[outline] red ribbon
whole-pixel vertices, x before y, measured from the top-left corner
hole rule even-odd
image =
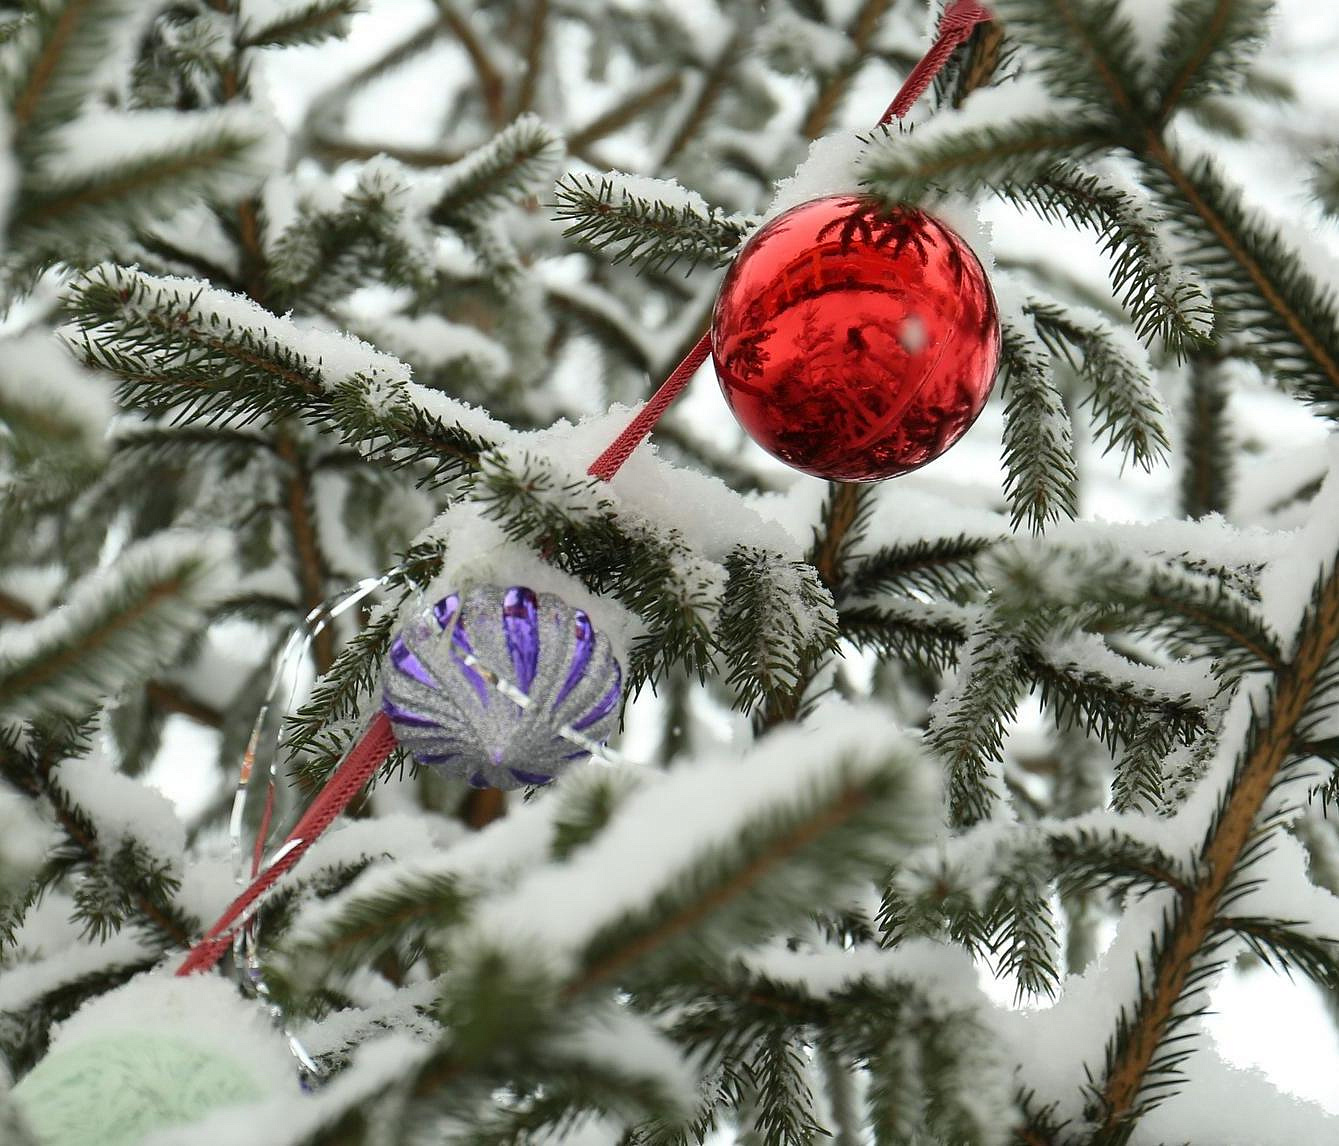
[[[234,900],[216,922],[192,948],[176,974],[182,976],[213,968],[232,944],[237,930],[246,923],[249,909],[290,869],[296,864],[315,841],[348,806],[397,745],[389,719],[384,712],[378,712],[359,741],[332,775],[281,846],[278,859],[256,877],[243,893]]]
[[[878,121],[881,126],[906,115],[960,45],[967,40],[977,25],[994,18],[989,9],[973,0],[954,0],[946,8],[938,24],[936,40],[908,76],[892,102]],[[632,421],[589,467],[588,475],[607,481],[612,478],[651,431],[669,406],[678,396],[710,353],[710,330],[702,336]]]

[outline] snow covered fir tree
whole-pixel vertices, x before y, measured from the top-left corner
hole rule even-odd
[[[1330,262],[1339,165],[1314,73],[1319,6],[1251,0],[993,0],[906,118],[874,124],[934,38],[944,5],[885,0],[28,0],[0,11],[4,315],[0,325],[0,1140],[7,1146],[802,1143],[963,1146],[1270,1145],[1335,1141],[1336,1118],[1224,1060],[1208,1030],[1211,993],[1226,975],[1311,981],[1339,1015],[1339,455],[1326,438],[1339,411],[1339,272]],[[960,267],[979,259],[998,308],[1000,378],[976,425],[932,464],[884,482],[823,481],[768,457],[730,419],[710,363],[615,475],[590,466],[708,329],[721,279],[757,230],[800,203],[864,195],[864,244],[895,213],[924,208]],[[328,832],[315,810],[388,723],[404,740]],[[406,750],[426,679],[481,723],[433,727],[450,751]],[[479,745],[550,718],[547,737],[514,758]],[[915,326],[896,354],[943,359],[933,327]],[[269,892],[210,931],[252,876],[269,872]],[[748,302],[781,313],[793,284],[778,278]],[[209,934],[214,965],[178,975]],[[805,332],[814,377],[832,349]]]

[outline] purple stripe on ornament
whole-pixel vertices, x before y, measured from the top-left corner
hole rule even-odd
[[[515,768],[511,768],[510,772],[513,777],[523,783],[533,785],[543,785],[549,783],[554,778],[549,775],[528,772]]]
[[[415,755],[419,763],[426,765],[438,765],[447,763],[457,758],[458,754],[453,752],[448,753],[430,754]]]
[[[488,781],[482,772],[475,772],[468,777],[467,783],[472,787],[478,789],[483,789],[491,787]]]
[[[565,761],[575,760],[583,758],[589,755],[588,750],[582,749],[575,752],[562,756],[561,759]]]
[[[576,731],[582,731],[607,715],[611,711],[621,695],[621,672],[615,664],[614,682],[609,690],[589,713],[570,726]]]
[[[503,606],[503,625],[507,647],[512,663],[516,684],[522,692],[528,694],[536,673],[539,640],[538,627],[538,602],[533,590],[523,587],[511,587],[505,591]]]
[[[395,637],[390,648],[390,658],[396,669],[432,689],[439,689],[440,685],[429,673],[427,669],[405,643],[402,634]]]
[[[488,684],[484,677],[461,657],[453,653],[453,658],[474,688],[483,707],[488,707],[490,697]],[[464,630],[462,618],[456,625],[452,637],[453,643],[459,645],[469,656],[474,656],[474,650]]]
[[[388,698],[383,700],[383,710],[393,722],[404,724],[416,727],[435,728],[439,727],[438,721],[431,717],[405,709]]]
[[[445,631],[448,627],[459,606],[459,598],[457,594],[450,594],[437,602],[433,607],[433,614],[441,631]]]
[[[551,710],[556,710],[563,702],[578,683],[584,678],[595,645],[595,634],[588,616],[582,611],[576,610],[574,614],[575,646],[571,663],[565,680],[551,705]]]

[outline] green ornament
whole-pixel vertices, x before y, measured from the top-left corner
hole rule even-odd
[[[248,1066],[227,1054],[167,1033],[124,1032],[85,1039],[67,1048],[54,1048],[10,1093],[41,1146],[136,1146],[153,1130],[194,1123],[219,1108],[255,1101],[274,1093]]]

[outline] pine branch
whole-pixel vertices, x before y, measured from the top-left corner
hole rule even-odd
[[[1203,285],[1180,265],[1164,238],[1165,221],[1135,188],[1064,163],[1032,183],[1008,182],[991,187],[1008,201],[1031,208],[1050,222],[1095,230],[1103,251],[1112,261],[1112,287],[1142,340],[1161,339],[1173,353],[1184,354],[1207,341],[1212,335],[1213,311]]]
[[[556,184],[553,217],[573,221],[563,233],[602,253],[611,263],[630,262],[644,271],[665,271],[686,259],[688,272],[702,262],[717,266],[725,264],[743,240],[746,227],[741,219],[707,207],[694,197],[685,197],[676,184],[667,183],[667,191],[679,193],[668,202],[650,196],[649,180],[641,178],[634,185],[607,175],[599,178],[579,174],[566,176]]]
[[[421,482],[439,484],[471,470],[483,445],[475,435],[421,408],[407,384],[407,366],[364,346],[359,372],[349,375],[350,353],[359,345],[345,338],[305,331],[229,293],[179,280],[161,279],[114,266],[102,266],[77,279],[65,297],[73,325],[64,332],[78,357],[123,379],[128,401],[187,421],[272,420],[297,414],[320,429],[334,429],[345,442],[360,444],[370,457],[393,468],[428,463]]]
[[[684,82],[682,74],[676,70],[671,70],[643,81],[641,85],[623,94],[612,102],[609,110],[568,133],[566,139],[569,151],[574,155],[587,157],[591,145],[631,124],[641,115],[679,94]]]
[[[1326,417],[1339,417],[1339,321],[1332,298],[1306,270],[1293,247],[1264,222],[1247,211],[1238,193],[1228,188],[1210,161],[1204,158],[1186,166],[1161,139],[1148,139],[1142,153],[1151,186],[1158,192],[1193,244],[1190,256],[1210,281],[1216,309],[1245,339],[1254,352],[1268,362],[1276,379],[1293,386]]]
[[[758,549],[738,547],[724,561],[728,579],[718,621],[718,642],[730,668],[724,682],[735,691],[734,705],[747,713],[763,705],[774,723],[778,707],[797,712],[801,694],[824,659],[836,650],[837,622],[830,595],[812,565],[781,561]]]
[[[961,535],[932,540],[920,539],[907,543],[884,547],[860,558],[844,583],[844,598],[856,599],[889,592],[908,596],[918,592],[947,599],[980,592],[985,587],[977,568],[977,559],[1000,541],[997,537],[985,538]]]
[[[1011,525],[1016,529],[1025,522],[1035,533],[1060,516],[1077,517],[1078,475],[1073,450],[1072,427],[1061,397],[1053,385],[1051,357],[1033,328],[1007,316],[1001,323],[1003,342],[1001,362],[1005,377],[1005,420],[1003,461],[1006,467],[1005,492],[1011,506]]]
[[[926,739],[946,766],[950,820],[963,828],[990,817],[995,806],[1004,798],[996,765],[1001,761],[1004,725],[1012,716],[1026,684],[1019,670],[1016,641],[986,620],[975,627],[961,653],[957,680],[937,697]]]
[[[328,569],[318,536],[311,482],[302,448],[294,435],[284,425],[276,426],[274,437],[276,454],[284,466],[284,506],[293,547],[302,613],[309,614],[320,607],[327,595]],[[328,625],[315,636],[312,646],[313,659],[319,676],[328,671],[335,658],[335,632]]]
[[[1149,184],[1193,243],[1190,259],[1208,280],[1218,317],[1227,319],[1272,361],[1278,380],[1294,385],[1327,416],[1339,416],[1339,321],[1333,301],[1300,265],[1295,253],[1275,230],[1249,214],[1235,191],[1228,188],[1210,162],[1202,159],[1188,165],[1164,138],[1158,111],[1139,96],[1138,69],[1131,28],[1113,0],[1081,5],[1074,0],[999,0],[1000,16],[1023,31],[1040,52],[1043,72],[1054,89],[1114,111],[1121,122],[1120,142],[1141,161]],[[1087,67],[1074,67],[1076,48]]]
[[[740,57],[745,47],[746,32],[751,20],[743,18],[731,20],[732,29],[729,36],[710,65],[701,75],[692,105],[686,111],[660,157],[659,168],[668,168],[684,152],[707,123],[717,103],[735,79]]]
[[[849,776],[837,776],[806,811],[773,809],[766,824],[751,825],[738,839],[736,859],[713,855],[697,870],[683,873],[674,894],[665,896],[645,918],[624,920],[595,937],[586,951],[582,970],[563,990],[570,997],[624,975],[636,965],[691,937],[712,916],[763,894],[794,865],[802,869],[816,863],[834,874],[860,857],[860,836],[870,830],[888,832],[893,825],[873,826],[892,807],[898,807],[899,831],[911,829],[910,809],[898,802],[916,796],[907,788],[912,777],[906,761],[888,757],[888,770],[854,783]],[[844,857],[819,860],[823,841],[834,844],[842,840]]]
[[[1118,0],[997,0],[993,7],[1004,24],[1036,53],[1034,61],[1051,90],[1107,117],[1113,112],[1127,125],[1148,113],[1140,97],[1141,62],[1130,17]],[[1076,56],[1075,45],[1082,47]]]
[[[149,870],[153,858],[134,852],[107,854],[91,821],[73,804],[53,774],[61,760],[86,753],[88,747],[81,734],[67,735],[51,731],[33,731],[24,749],[11,737],[0,737],[0,774],[20,791],[32,796],[46,798],[73,853],[58,858],[60,867],[80,866],[87,882],[98,873],[97,880],[85,884],[84,910],[91,910],[94,930],[104,935],[114,920],[117,927],[132,912],[156,935],[178,947],[188,947],[197,924],[180,913],[171,900],[180,882],[168,871],[159,868],[154,878]],[[111,873],[100,870],[109,862],[114,866]],[[101,889],[104,899],[100,902],[96,890]]]
[[[875,136],[859,164],[861,187],[891,203],[916,202],[934,192],[970,193],[984,186],[1003,183],[1026,184],[1041,179],[1057,166],[1086,158],[1112,145],[1110,125],[1098,120],[1076,123],[1073,114],[1048,116],[1019,114],[997,124],[936,133],[929,139],[884,128]]]
[[[1227,915],[1219,917],[1216,926],[1241,938],[1265,966],[1288,973],[1295,969],[1329,993],[1339,992],[1339,941],[1308,935],[1299,930],[1296,921]]]
[[[773,690],[756,723],[759,733],[800,718],[805,694],[820,667],[834,650],[840,630],[839,621],[832,609],[833,600],[841,593],[851,552],[863,537],[873,503],[868,487],[853,483],[828,482],[828,494],[821,512],[821,523],[815,530],[808,561],[814,576],[807,574],[803,566],[794,566],[791,576],[797,579],[790,601],[808,602],[811,613],[810,623],[797,630],[794,617],[781,621],[796,639],[796,650],[779,663],[793,665],[795,670],[787,674],[788,687]],[[756,635],[750,639],[741,631],[739,639],[741,649],[759,641]],[[764,632],[777,627],[773,621]]]
[[[16,58],[14,71],[7,75],[4,94],[15,130],[21,134],[44,125],[69,121],[78,111],[81,103],[90,93],[82,81],[95,73],[116,26],[134,11],[128,0],[46,0],[32,7],[32,18],[19,27],[7,47]]]
[[[956,663],[958,648],[967,638],[969,623],[962,614],[928,609],[924,602],[912,597],[897,599],[884,597],[877,606],[842,607],[839,617],[840,634],[860,649],[874,652],[882,659],[894,659],[913,665],[923,665],[940,672]]]
[[[273,295],[277,309],[301,308],[327,312],[335,303],[361,287],[374,275],[389,286],[407,286],[423,294],[433,288],[430,252],[409,238],[417,221],[411,204],[409,186],[385,161],[364,168],[354,191],[334,210],[301,210],[298,218],[272,244],[266,257],[267,293]]]
[[[822,524],[815,532],[809,560],[834,598],[844,594],[847,569],[854,549],[865,534],[874,503],[869,487],[855,483],[829,482],[828,491],[821,514]]]
[[[1139,1115],[1156,1058],[1163,1052],[1184,1000],[1198,987],[1194,972],[1220,923],[1219,908],[1257,831],[1265,803],[1293,752],[1300,725],[1315,696],[1318,680],[1339,637],[1339,573],[1332,568],[1319,583],[1297,637],[1294,654],[1277,671],[1268,707],[1256,719],[1199,855],[1198,873],[1177,900],[1164,938],[1152,955],[1133,1017],[1110,1048],[1107,1071],[1101,1086],[1102,1120],[1092,1142],[1112,1140]]]
[[[1083,403],[1091,407],[1096,434],[1107,440],[1107,450],[1120,449],[1133,463],[1148,472],[1165,458],[1171,447],[1163,427],[1165,412],[1160,396],[1150,376],[1147,360],[1133,341],[1097,316],[1079,315],[1060,306],[1032,300],[1027,308],[1038,334],[1053,355],[1064,356],[1091,388]],[[1081,361],[1076,364],[1070,348],[1079,352]]]
[[[562,140],[536,116],[527,113],[499,132],[488,142],[442,173],[442,189],[428,216],[434,222],[442,225],[470,228],[502,207],[545,191],[550,185],[563,152]]]
[[[533,108],[543,63],[543,54],[549,28],[550,0],[530,0],[529,18],[525,43],[524,64],[520,82],[514,103],[514,113],[520,114]]]
[[[1165,125],[1178,109],[1195,105],[1214,94],[1235,89],[1244,77],[1245,69],[1267,33],[1271,5],[1265,0],[1178,0],[1162,43],[1150,86],[1160,94],[1154,120]]]
[[[362,0],[309,0],[304,6],[281,10],[275,19],[261,23],[244,23],[239,32],[238,47],[245,49],[287,47],[316,44],[328,39],[344,36],[348,30],[350,18],[361,9]]]
[[[185,119],[191,134],[184,134],[180,123],[167,124],[158,111],[101,116],[98,125],[102,132],[139,135],[150,127],[166,133],[170,144],[155,153],[143,147],[128,152],[120,162],[111,157],[94,169],[78,162],[78,140],[63,146],[58,134],[54,144],[55,156],[46,156],[46,163],[61,175],[29,175],[17,200],[11,225],[18,246],[35,257],[70,259],[72,250],[91,260],[108,250],[123,232],[146,227],[201,196],[223,203],[249,193],[270,168],[266,145],[275,125],[247,107],[196,113]],[[74,171],[66,174],[65,165],[74,165]]]
[[[756,1106],[749,1128],[767,1143],[779,1146],[808,1146],[816,1134],[827,1135],[827,1130],[815,1121],[812,1092],[806,1077],[807,1058],[804,1047],[784,1030],[771,1030],[759,1041],[747,1065],[747,1076],[754,1090]]]
[[[643,619],[649,631],[634,644],[627,669],[628,689],[634,694],[643,683],[653,682],[677,666],[705,680],[719,645],[712,629],[727,578],[724,568],[692,551],[677,531],[659,532],[621,518],[594,478],[566,483],[539,459],[524,457],[517,466],[496,453],[483,456],[475,495],[488,515],[500,523],[511,538],[540,542],[550,561],[582,579],[593,592],[611,595]]]

